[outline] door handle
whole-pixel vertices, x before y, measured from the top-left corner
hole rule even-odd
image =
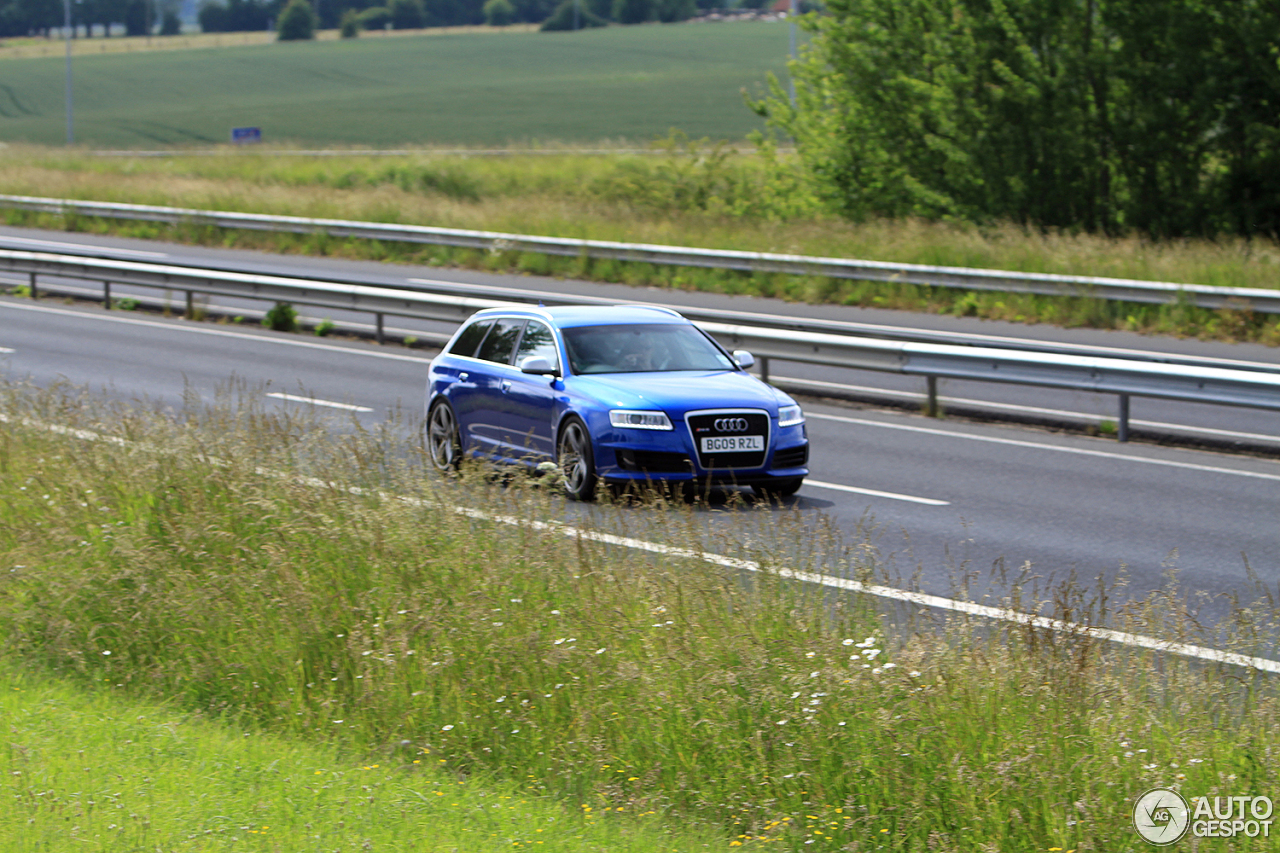
[[[465,381],[468,379],[469,375],[467,372],[460,372],[458,376],[460,381]]]
[[[503,380],[501,384],[501,389],[504,393],[508,391],[511,387],[512,383],[508,380]]]

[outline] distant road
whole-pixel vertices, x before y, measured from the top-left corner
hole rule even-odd
[[[848,537],[867,525],[885,560],[906,578],[918,571],[922,587],[945,595],[967,573],[975,573],[979,589],[994,565],[1014,574],[1027,561],[1033,574],[1062,576],[1073,571],[1085,578],[1126,568],[1135,593],[1158,586],[1168,566],[1178,567],[1184,586],[1214,596],[1247,589],[1246,564],[1275,591],[1280,581],[1280,463],[1272,459],[1134,443],[1021,427],[939,419],[877,407],[810,400],[805,405],[813,447],[812,476],[792,506],[804,514],[829,515]],[[11,378],[28,377],[43,385],[64,378],[119,397],[177,404],[188,389],[206,398],[234,379],[273,395],[269,405],[299,406],[298,398],[314,398],[327,411],[373,423],[397,407],[419,415],[429,352],[343,340],[276,334],[251,326],[202,324],[137,312],[105,311],[98,307],[4,298],[0,300],[0,372]],[[90,244],[190,261],[205,259],[264,272],[356,276],[384,282],[427,277],[498,286],[598,295],[630,294],[647,300],[800,314],[1278,362],[1280,354],[1267,348],[994,323],[958,318],[777,303],[759,300],[456,271],[278,256],[7,228],[0,230],[0,245],[21,245],[4,239]],[[1279,417],[1265,413],[1134,400],[1134,418],[1265,438],[1280,435]],[[1020,388],[944,382],[942,393],[1025,407],[1109,413],[1113,399]],[[919,393],[915,379],[775,364],[774,374],[874,388],[884,393]]]

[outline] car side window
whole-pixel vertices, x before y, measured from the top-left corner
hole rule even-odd
[[[558,354],[555,339],[550,328],[541,322],[531,320],[527,324],[516,355],[515,363],[518,367],[525,357],[532,356],[540,356],[548,359],[553,368],[558,368]]]
[[[480,347],[476,357],[488,361],[510,365],[516,344],[526,320],[509,318],[496,320]]]
[[[476,321],[465,328],[459,336],[449,351],[452,354],[469,357],[474,356],[479,345],[485,334],[493,323],[491,319]]]

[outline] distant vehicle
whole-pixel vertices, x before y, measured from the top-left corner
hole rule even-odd
[[[720,485],[750,486],[759,493],[786,496],[796,493],[807,473],[808,445],[803,412],[792,398],[746,372],[755,360],[746,351],[727,352],[705,332],[673,310],[639,306],[570,306],[549,308],[485,309],[466,321],[431,364],[426,399],[426,442],[434,465],[443,472],[457,467],[463,455],[532,466],[551,460],[563,470],[566,492],[576,500],[592,500],[598,482],[621,487],[657,482],[682,484],[691,489]]]

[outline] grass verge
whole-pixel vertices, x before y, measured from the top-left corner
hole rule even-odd
[[[704,849],[713,845],[708,834],[675,833],[638,821],[587,819],[544,797],[531,797],[513,784],[459,777],[425,753],[408,750],[367,763],[330,746],[240,728],[127,695],[116,685],[75,685],[29,668],[0,663],[0,719],[4,720],[7,749],[0,753],[0,772],[5,780],[6,807],[0,811],[0,845],[10,853],[54,853],[77,850],[246,851],[509,851],[517,849],[569,851],[662,851]]]
[[[679,555],[645,554],[564,534],[557,525],[497,524],[493,518],[556,519],[566,506],[536,481],[495,482],[472,471],[453,483],[430,477],[400,431],[337,430],[235,400],[169,417],[9,384],[0,414],[0,632],[8,658],[69,678],[222,718],[245,728],[332,744],[382,765],[405,749],[443,763],[459,778],[501,776],[521,792],[564,801],[587,822],[649,820],[723,834],[722,845],[811,850],[1141,850],[1128,818],[1134,797],[1155,785],[1171,785],[1194,797],[1280,792],[1274,735],[1280,718],[1274,679],[1037,630],[914,617],[904,624],[882,623],[872,601],[835,596],[772,576],[779,565],[873,578],[886,571],[869,540],[848,541],[819,519],[764,504],[723,507],[733,524],[712,524],[701,508],[667,504],[605,505],[575,525],[758,560],[767,570],[747,577]],[[1041,592],[1014,582],[1007,602],[1072,619],[1184,640],[1201,634],[1174,589],[1111,613],[1105,594],[1069,584]],[[1215,644],[1257,655],[1273,652],[1276,610],[1267,603],[1242,607],[1212,634]]]
[[[313,158],[266,153],[104,158],[17,145],[0,152],[0,190],[7,193],[532,233],[559,236],[874,259],[886,261],[1267,288],[1275,286],[1280,247],[1263,239],[1153,243],[1139,239],[1025,231],[1017,227],[884,221],[850,224],[825,215],[820,200],[787,158],[768,149],[752,156],[674,136],[663,142],[665,155],[587,155],[541,151],[497,157],[420,153],[398,157],[340,156]],[[1207,311],[1182,302],[1163,305],[939,288],[903,284],[736,272],[367,241],[7,212],[6,224],[295,253],[569,277],[677,289],[775,297],[796,301],[911,310],[1028,323],[1041,323],[1280,345],[1280,319],[1239,306]]]

